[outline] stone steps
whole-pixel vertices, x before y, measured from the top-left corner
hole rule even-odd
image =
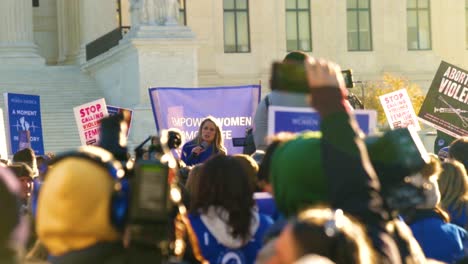
[[[5,110],[3,94],[5,92],[40,95],[42,126],[44,141],[44,148],[46,152],[53,152],[57,153],[73,149],[81,145],[76,124],[73,113],[73,108],[77,106],[103,97],[103,93],[98,87],[94,79],[81,72],[80,68],[76,66],[42,66],[29,69],[0,68],[0,90],[2,94],[2,98],[0,101],[0,108]]]

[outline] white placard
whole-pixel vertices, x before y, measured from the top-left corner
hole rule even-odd
[[[99,142],[100,128],[100,120],[103,118],[108,116],[108,112],[105,99],[103,98],[75,107],[74,112],[76,122],[78,127],[80,138],[82,145],[95,145]]]
[[[409,97],[406,89],[402,89],[378,97],[382,105],[391,129],[400,128],[404,128],[411,125],[418,131],[420,130],[419,122],[414,110],[413,106]]]

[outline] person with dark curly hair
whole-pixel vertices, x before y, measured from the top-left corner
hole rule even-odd
[[[257,254],[262,245],[262,238],[265,232],[272,223],[271,219],[257,212],[253,195],[253,189],[247,174],[238,160],[230,156],[218,155],[204,162],[200,172],[198,186],[192,193],[189,218],[199,242],[202,255],[211,263],[232,263],[228,261],[235,263],[254,263]]]

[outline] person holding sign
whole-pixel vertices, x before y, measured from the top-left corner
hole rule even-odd
[[[214,154],[222,154],[226,155],[227,153],[226,149],[223,143],[223,141],[221,129],[214,117],[209,116],[202,121],[197,135],[193,140],[188,142],[183,146],[182,151],[182,156],[181,158],[184,163],[189,166],[204,162],[205,161]]]

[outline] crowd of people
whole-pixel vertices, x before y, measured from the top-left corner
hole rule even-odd
[[[356,124],[339,66],[329,61],[315,59],[302,52],[293,52],[282,62],[303,71],[307,92],[288,92],[288,87],[275,90],[263,100],[257,110],[255,121],[258,126],[253,132],[257,151],[251,155],[242,154],[230,155],[224,146],[221,127],[214,118],[208,117],[201,123],[197,136],[182,146],[176,168],[179,175],[168,175],[169,183],[175,180],[183,196],[176,212],[167,216],[176,223],[165,226],[168,230],[153,229],[174,242],[166,248],[179,253],[163,260],[168,263],[258,263],[262,264],[307,263],[468,263],[468,175],[468,137],[458,138],[449,145],[447,158],[421,151],[404,153],[390,145],[377,146],[368,142]],[[32,149],[26,148],[15,154],[12,160],[0,165],[0,203],[4,209],[0,222],[0,263],[154,263],[153,259],[133,258],[131,232],[138,232],[129,222],[134,197],[131,170],[127,163],[133,159],[127,155],[125,147],[107,142],[98,146],[86,146],[68,153],[36,157]],[[294,106],[308,105],[319,112],[321,119],[320,132],[307,132],[299,134],[282,133],[266,139],[264,126],[268,107],[276,104]],[[156,140],[141,158],[163,160],[164,147],[158,147]],[[180,237],[176,230],[185,230],[183,251],[173,237]],[[144,249],[150,251],[163,251],[162,246],[155,244]],[[148,191],[160,190],[148,182]],[[153,201],[146,201],[147,209],[154,208]],[[404,129],[397,136],[405,136]]]

